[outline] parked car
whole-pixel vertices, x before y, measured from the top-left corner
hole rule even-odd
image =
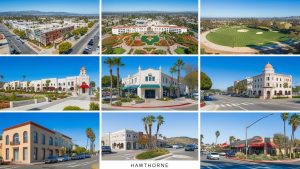
[[[85,154],[85,158],[91,158],[91,155],[89,154]]]
[[[219,155],[217,152],[209,152],[207,155],[207,159],[214,160],[214,159],[219,160],[220,156]]]
[[[173,146],[171,145],[168,145],[164,146],[164,148],[173,148]]]
[[[195,145],[195,149],[198,149],[198,145],[196,143]]]
[[[89,43],[87,44],[92,46],[94,43],[93,39],[92,39],[88,42]]]
[[[90,49],[86,48],[84,49],[82,54],[89,54],[89,50]]]
[[[212,101],[213,100],[212,96],[204,96],[204,101]]]
[[[180,148],[179,145],[173,145],[173,148],[178,149]]]
[[[235,155],[236,153],[232,151],[228,151],[226,154],[227,157],[235,157]]]
[[[60,162],[69,161],[69,157],[67,156],[59,156],[58,158],[57,156],[57,161]]]
[[[105,153],[103,152],[107,153],[111,153],[112,151],[110,146],[102,146],[102,153]]]
[[[224,152],[220,152],[219,155],[222,156],[226,156],[226,153]]]
[[[186,144],[185,151],[194,151],[195,149],[195,145],[191,144],[188,144],[187,146]]]
[[[49,156],[51,157],[46,158],[44,162],[45,162],[45,164],[55,163],[58,162],[58,158],[55,156]]]
[[[79,159],[85,159],[85,157],[86,159],[85,154],[79,154],[78,157],[79,155]]]
[[[79,160],[79,156],[77,155],[72,155],[71,158],[71,160]]]

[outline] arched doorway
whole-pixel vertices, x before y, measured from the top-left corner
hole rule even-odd
[[[267,99],[270,99],[271,95],[271,92],[269,91],[267,91]]]

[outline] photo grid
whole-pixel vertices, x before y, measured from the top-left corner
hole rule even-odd
[[[262,168],[273,169],[300,168],[300,135],[297,129],[300,124],[300,71],[298,64],[300,60],[300,15],[299,10],[300,2],[292,0],[285,1],[257,0],[248,1],[242,0],[225,1],[221,0],[155,0],[151,1],[129,0],[63,0],[28,1],[12,0],[1,2],[0,17],[0,169],[41,169],[45,168],[60,169],[74,168],[79,169],[128,169],[137,168],[200,169]]]

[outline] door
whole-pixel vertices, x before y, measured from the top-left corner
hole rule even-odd
[[[14,149],[13,154],[13,161],[19,161],[19,149]]]
[[[155,98],[155,90],[145,90],[145,98]]]

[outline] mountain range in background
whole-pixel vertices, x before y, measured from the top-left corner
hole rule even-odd
[[[168,144],[172,145],[177,144],[185,144],[183,145],[192,144],[198,144],[198,139],[194,138],[184,137],[174,137],[170,138],[166,138],[168,139],[166,140]]]
[[[31,10],[27,11],[14,11],[0,12],[0,16],[99,16],[99,14],[80,14],[76,13],[62,12],[46,12]]]

